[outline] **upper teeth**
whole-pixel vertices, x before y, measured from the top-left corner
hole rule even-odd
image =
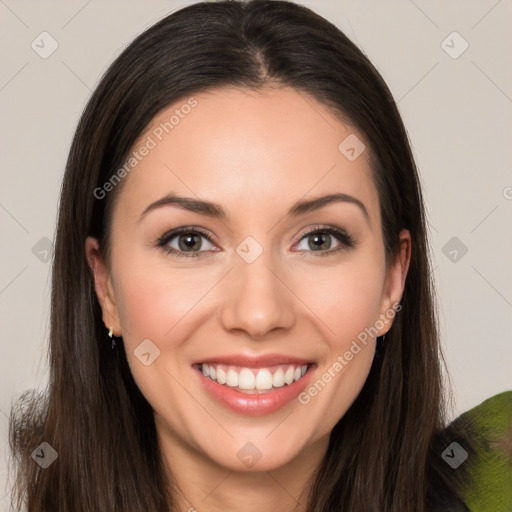
[[[219,383],[232,387],[237,387],[243,390],[267,390],[273,387],[276,388],[291,384],[305,375],[308,365],[299,366],[297,365],[281,365],[268,368],[253,369],[240,367],[229,366],[218,364],[211,364],[203,363],[201,368],[203,375]]]

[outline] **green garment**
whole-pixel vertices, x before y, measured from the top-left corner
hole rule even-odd
[[[476,454],[471,455],[461,464],[466,464],[469,478],[463,488],[463,493],[465,504],[471,512],[512,512],[512,391],[506,391],[491,397],[472,409],[464,413],[460,418],[466,422],[474,434]],[[464,452],[458,455],[456,449],[446,452],[445,457],[460,457],[459,461],[465,457]]]

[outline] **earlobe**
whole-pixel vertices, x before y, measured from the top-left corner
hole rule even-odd
[[[110,273],[100,253],[98,240],[92,237],[88,237],[85,244],[86,258],[92,272],[96,294],[102,310],[104,324],[107,329],[112,328],[114,335],[121,336],[121,329],[115,293]]]

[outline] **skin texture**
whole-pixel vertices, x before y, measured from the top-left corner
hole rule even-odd
[[[245,416],[222,407],[198,386],[198,376],[190,365],[201,359],[235,353],[253,355],[276,353],[303,358],[316,363],[315,379],[321,377],[350,347],[353,340],[401,300],[410,257],[410,234],[402,230],[400,252],[386,269],[377,190],[372,181],[366,151],[351,162],[337,148],[350,133],[364,141],[364,136],[340,121],[321,103],[286,86],[261,92],[223,88],[194,95],[197,104],[124,179],[113,213],[111,235],[111,262],[102,261],[95,238],[87,239],[86,254],[94,271],[96,290],[102,309],[105,326],[123,338],[131,371],[140,389],[153,408],[158,435],[165,458],[182,493],[179,510],[236,510],[298,510],[304,510],[307,481],[325,453],[330,431],[351,405],[363,386],[372,363],[376,340],[372,337],[330,382],[305,405],[295,400],[278,411],[258,417]],[[206,257],[177,257],[157,247],[158,239],[172,229],[192,225],[201,227],[213,236],[213,243],[197,235],[198,244]],[[172,206],[158,207],[139,219],[148,205],[169,193],[220,203],[227,213],[225,219],[216,219]],[[368,212],[368,220],[357,205],[347,202],[337,202],[293,218],[285,215],[294,202],[336,192],[348,194],[362,201]],[[310,227],[344,229],[357,243],[348,249],[334,236],[329,234],[321,251],[303,235]],[[149,366],[142,365],[133,352],[144,339],[149,339],[160,349],[160,356]],[[249,265],[235,250],[248,235],[254,238],[264,251]],[[261,453],[261,459],[249,469],[236,455],[250,441]],[[186,102],[184,98],[158,115],[134,147],[138,147],[151,131]],[[378,331],[379,337],[390,329],[392,319]],[[179,234],[167,244],[179,249]],[[343,248],[322,257],[325,251]]]

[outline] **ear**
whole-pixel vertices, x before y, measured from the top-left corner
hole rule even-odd
[[[109,271],[100,253],[99,244],[96,238],[88,237],[85,245],[86,257],[94,277],[95,290],[103,313],[103,321],[107,329],[112,328],[114,336],[121,336],[121,326],[119,318],[118,308],[111,276]]]
[[[411,256],[411,239],[409,231],[404,229],[399,233],[399,250],[395,255],[388,269],[381,303],[380,318],[384,325],[377,336],[382,336],[390,329],[396,312],[396,308],[402,297],[404,289]]]

